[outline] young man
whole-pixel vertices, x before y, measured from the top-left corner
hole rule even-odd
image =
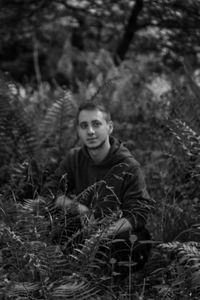
[[[102,239],[124,239],[110,246],[110,255],[118,261],[128,261],[130,258],[130,248],[133,265],[133,271],[142,268],[147,260],[150,249],[149,243],[141,243],[142,240],[149,240],[150,236],[145,226],[147,218],[151,205],[151,201],[146,190],[144,179],[139,164],[128,150],[123,144],[112,136],[113,126],[110,115],[103,105],[88,101],[80,106],[77,114],[76,123],[78,135],[83,145],[71,150],[56,171],[54,179],[48,187],[51,192],[55,193],[55,189],[59,190],[55,198],[55,203],[56,207],[64,207],[70,210],[74,214],[86,215],[92,213],[95,219],[100,220],[107,216],[112,216],[115,212],[117,217],[105,230],[102,234]],[[120,267],[117,264],[116,270],[126,274],[127,268]],[[70,198],[71,192],[76,195],[75,200]]]

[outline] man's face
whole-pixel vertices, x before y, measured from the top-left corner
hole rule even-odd
[[[99,110],[82,110],[79,115],[78,120],[78,127],[77,125],[78,133],[79,137],[85,146],[89,149],[96,149],[101,148],[104,144],[109,142],[109,135],[112,133],[113,127],[112,121],[106,121],[105,116],[105,114]]]

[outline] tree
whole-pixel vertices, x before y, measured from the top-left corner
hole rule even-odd
[[[0,56],[0,68],[5,71],[9,71],[18,80],[24,80],[25,77],[29,78],[36,77],[39,81],[41,72],[43,76],[48,78],[50,72],[49,67],[49,58],[54,70],[57,68],[58,58],[62,55],[62,51],[66,51],[65,45],[67,40],[75,49],[85,52],[92,51],[97,51],[101,48],[106,49],[110,52],[117,63],[134,54],[145,52],[154,51],[160,56],[166,58],[170,62],[176,60],[182,56],[189,55],[196,59],[199,49],[199,44],[200,26],[199,22],[200,16],[200,0],[184,0],[186,1],[174,0],[170,1],[166,0],[120,0],[116,1],[90,0],[85,1],[55,0],[52,1],[42,0],[35,1],[31,0],[21,0],[7,1],[3,0],[0,5],[0,35],[1,39]]]

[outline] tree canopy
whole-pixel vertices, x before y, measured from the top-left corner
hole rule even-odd
[[[63,52],[68,52],[67,44],[81,52],[95,51],[102,48],[110,52],[117,65],[127,57],[134,56],[138,53],[147,53],[154,51],[163,58],[166,63],[172,65],[183,57],[188,56],[195,62],[199,54],[200,22],[200,0],[174,0],[170,1],[166,0],[120,0],[116,1],[88,0],[81,1],[59,0],[48,1],[42,0],[35,1],[31,0],[19,0],[9,1],[3,0],[0,5],[0,35],[1,39],[0,54],[0,68],[11,73],[17,79],[22,80],[35,77],[38,73],[37,66],[45,79],[51,76],[51,67],[55,70],[58,66],[58,61]]]

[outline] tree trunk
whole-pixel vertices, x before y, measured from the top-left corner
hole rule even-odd
[[[131,43],[133,39],[135,31],[137,20],[139,15],[142,10],[143,6],[143,0],[136,0],[135,4],[133,8],[129,19],[127,24],[125,28],[125,32],[123,37],[120,43],[117,48],[114,59],[116,64],[119,65],[121,61],[123,61]]]

